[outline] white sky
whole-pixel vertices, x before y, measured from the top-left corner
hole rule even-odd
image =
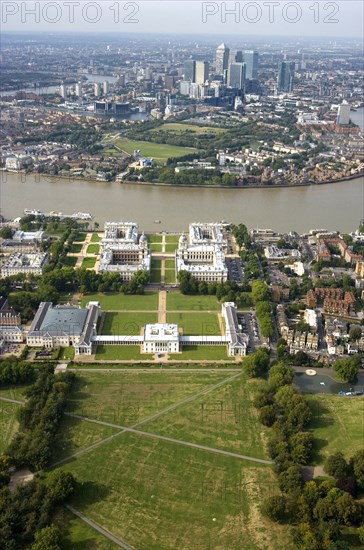
[[[98,32],[192,34],[208,34],[258,36],[325,36],[363,38],[364,28],[364,2],[360,0],[338,0],[334,2],[323,0],[280,1],[276,0],[212,1],[188,0],[184,2],[168,0],[158,1],[150,0],[114,1],[104,0],[42,0],[38,1],[18,0],[2,0],[1,13],[2,30],[7,31]],[[226,15],[224,20],[224,5],[226,9],[234,12]],[[29,12],[35,9],[36,15]]]

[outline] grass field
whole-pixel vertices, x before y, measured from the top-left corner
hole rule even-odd
[[[161,283],[161,269],[152,269],[151,271],[150,278],[150,282],[153,283]]]
[[[148,242],[151,243],[162,243],[162,235],[149,235],[148,238]]]
[[[90,268],[94,268],[96,263],[96,258],[84,258],[82,262],[82,263],[81,267],[85,269]]]
[[[18,411],[19,406],[15,404],[7,402],[0,401],[0,454],[2,454],[11,441],[15,434],[18,428],[18,423],[16,419],[17,409]]]
[[[5,397],[11,399],[22,401],[24,401],[25,400],[24,393],[29,386],[27,385],[18,385],[16,386],[12,386],[0,388],[0,397]]]
[[[200,361],[207,360],[211,361],[216,360],[227,360],[232,361],[232,358],[227,356],[227,351],[226,346],[211,346],[193,345],[189,346],[184,346],[181,354],[170,354],[169,357],[170,360],[176,359],[185,360],[191,360]]]
[[[215,296],[193,296],[183,295],[179,291],[175,292],[169,292],[167,295],[167,307],[168,311],[173,311],[182,310],[189,311],[187,310],[206,311],[213,310],[220,311],[221,306]]]
[[[65,259],[64,264],[65,266],[70,267],[75,267],[75,266],[77,262],[77,257],[67,256]]]
[[[328,455],[337,451],[342,451],[348,459],[356,451],[363,447],[364,435],[364,397],[349,398],[344,396],[324,394],[307,395],[306,396],[313,413],[313,421],[311,425],[316,443],[314,461],[321,464]]]
[[[186,373],[182,372],[152,373],[146,372],[125,373],[118,371],[105,371],[103,372],[78,372],[76,382],[68,403],[68,411],[90,418],[127,426],[147,417],[156,412],[226,378],[227,373]],[[129,345],[124,347],[129,350]]]
[[[169,243],[171,244],[165,244],[165,251],[166,253],[170,253],[175,252],[175,251],[178,247],[178,244],[174,243]]]
[[[93,233],[91,237],[91,241],[92,243],[96,243],[100,242],[101,238],[100,237],[97,233]]]
[[[165,242],[168,244],[178,244],[180,236],[178,235],[166,235],[165,238]]]
[[[199,126],[191,124],[185,123],[187,124],[181,123],[167,123],[162,125],[155,129],[149,130],[149,133],[156,133],[159,131],[167,132],[175,134],[182,134],[188,132],[192,132],[197,134],[216,133],[220,133],[226,131],[225,129],[221,128],[214,128],[206,126]]]
[[[157,313],[147,312],[149,313],[121,312],[106,312],[102,330],[102,334],[107,335],[139,335],[143,326],[149,323],[155,323],[157,320]]]
[[[140,150],[142,155],[146,157],[151,157],[158,160],[166,160],[171,157],[177,157],[198,151],[197,149],[188,147],[180,147],[171,145],[161,144],[144,141],[138,141],[126,139],[118,139],[116,145],[129,154],[133,154],[134,150]]]
[[[100,293],[84,295],[81,301],[82,306],[85,306],[88,301],[99,301],[103,310],[152,310],[158,310],[158,292],[147,292],[142,295],[126,295],[118,293]]]
[[[259,502],[268,494],[277,492],[271,468],[234,458],[226,457],[166,442],[126,433],[67,464],[62,468],[72,471],[82,486],[73,499],[72,504],[91,519],[138,550],[196,549],[203,550],[222,550],[244,548],[251,550],[262,549],[293,548],[287,529],[264,519],[259,512]]]
[[[61,543],[62,541],[62,548],[68,548],[74,550],[116,550],[117,546],[113,542],[109,540],[66,509],[62,507],[58,511],[52,521],[58,526],[62,534]]]
[[[152,258],[151,263],[151,269],[161,269],[161,266],[162,260]]]
[[[59,358],[59,360],[73,360],[75,355],[75,350],[74,346],[68,346],[70,347],[62,348]]]
[[[141,360],[145,361],[153,358],[153,355],[144,354],[140,353],[140,345],[108,345],[110,346],[98,345],[96,352],[96,360],[111,360],[109,361],[120,360],[130,361],[135,360]]]
[[[98,254],[100,250],[100,246],[97,244],[89,244],[87,248],[87,253],[90,254]]]
[[[82,248],[83,245],[80,243],[74,243],[71,245],[71,249],[70,252],[73,253],[77,254],[81,252]]]
[[[83,243],[85,241],[86,237],[87,234],[83,232],[80,232],[74,240],[74,242],[79,243]]]
[[[184,335],[217,335],[221,334],[218,319],[216,313],[185,313],[167,313],[167,322],[177,324],[183,328]]]
[[[149,246],[150,250],[155,253],[161,253],[162,251],[162,243],[153,243],[153,242],[149,244]]]
[[[174,284],[176,281],[176,277],[175,270],[173,269],[166,269],[165,272],[165,283],[168,284]]]
[[[173,259],[168,259],[166,260],[165,261],[165,268],[168,269],[175,269],[175,260]]]

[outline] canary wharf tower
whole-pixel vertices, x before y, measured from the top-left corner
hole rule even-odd
[[[224,71],[228,69],[228,65],[230,49],[223,43],[216,48],[216,74],[223,75]]]

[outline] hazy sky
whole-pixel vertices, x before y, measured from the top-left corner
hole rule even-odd
[[[118,32],[210,34],[220,34],[225,36],[231,34],[253,35],[262,36],[266,35],[363,37],[364,27],[364,2],[360,0],[340,0],[333,2],[322,0],[281,1],[277,0],[231,1],[227,2],[190,0],[184,2],[168,0],[159,1],[149,0],[123,1],[92,0],[42,0],[38,1],[16,0],[1,0],[2,31],[27,31]]]

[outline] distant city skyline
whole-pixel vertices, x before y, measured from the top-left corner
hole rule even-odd
[[[271,36],[291,37],[363,38],[364,4],[359,0],[341,0],[334,2],[316,2],[308,0],[297,2],[264,2],[259,0],[248,2],[195,2],[140,0],[129,2],[113,2],[106,0],[95,2],[82,1],[73,3],[57,0],[48,3],[21,1],[11,1],[3,0],[1,11],[2,31],[47,31],[57,33],[68,31],[82,33],[142,33],[220,35],[224,37],[241,34],[242,38],[252,36],[258,37]],[[37,13],[31,13],[37,3]]]

